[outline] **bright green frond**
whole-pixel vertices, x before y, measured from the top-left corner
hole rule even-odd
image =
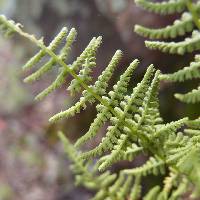
[[[148,191],[148,193],[144,196],[143,200],[152,200],[157,199],[160,189],[160,186],[156,186],[152,188]]]
[[[86,83],[89,84],[92,80],[91,74],[92,70],[96,65],[96,55],[97,51],[100,46],[102,41],[102,37],[98,37],[95,42],[93,47],[87,52],[87,56],[84,62],[81,70],[80,71],[78,76]],[[68,89],[71,93],[73,96],[76,92],[80,92],[81,88],[81,85],[78,80],[74,79],[71,82],[71,83],[68,88]]]
[[[12,20],[8,20],[4,15],[0,15],[0,31],[2,31],[5,37],[8,37],[14,35],[12,34],[16,32],[16,29],[20,29],[22,26],[21,24],[17,23],[16,23]]]
[[[95,62],[92,62],[94,58],[93,54],[95,53],[101,42],[101,37],[97,38],[93,38],[89,44],[81,54],[72,64],[68,66],[69,67],[73,70],[77,70],[83,65],[83,68],[87,68],[85,70],[87,73],[83,73],[81,77],[81,80],[84,81],[88,78],[88,74],[90,72],[89,66],[83,64],[88,62],[86,60],[91,58],[90,62],[91,66]],[[37,100],[40,100],[64,84],[69,74],[68,70],[69,71],[67,67],[66,68],[61,68],[57,71],[60,71],[55,80],[49,87],[44,90],[39,94],[36,97]],[[66,62],[72,45],[76,38],[77,33],[75,29],[73,27],[66,38],[66,40],[65,44],[58,55],[57,54],[58,59],[62,60],[62,61]],[[43,65],[35,72],[26,78],[25,81],[28,82],[34,81],[38,79],[44,74],[48,71],[52,69],[57,63],[56,59],[55,58],[51,58],[48,62]],[[67,29],[63,28],[61,31],[50,44],[47,48],[51,51],[53,52],[63,40],[67,33]],[[25,69],[30,68],[39,63],[42,58],[47,54],[45,50],[42,50],[30,59],[24,67]],[[76,88],[80,88],[79,84]],[[84,70],[84,69],[82,69],[82,73]]]
[[[163,197],[166,199],[168,199],[169,196],[171,191],[172,191],[177,184],[179,178],[180,178],[178,174],[177,175],[177,171],[170,169],[170,171],[169,176],[166,176],[163,182],[164,182],[164,186],[162,192],[159,194],[160,198]]]
[[[152,174],[157,175],[161,173],[162,174],[166,173],[165,172],[165,163],[161,160],[156,159],[152,157],[147,161],[147,162],[140,167],[135,168],[131,169],[124,170],[125,175],[126,174],[137,175],[145,176],[149,174]]]
[[[183,156],[177,164],[177,166],[182,173],[187,174],[192,181],[195,185],[197,190],[199,190],[198,191],[200,195],[200,173],[199,169],[200,165],[200,155],[199,146],[195,147],[195,146],[184,156]]]
[[[41,100],[52,92],[59,88],[64,84],[66,80],[66,76],[68,75],[68,70],[66,69],[62,69],[61,73],[56,77],[55,81],[53,81],[53,83],[41,92],[34,98],[37,100]]]
[[[121,108],[117,107],[115,107],[115,111],[118,118],[119,116],[119,120],[117,119],[113,121],[113,126],[109,126],[108,129],[108,131],[105,138],[102,139],[102,143],[93,150],[90,151],[83,154],[83,158],[87,158],[91,156],[94,156],[99,155],[109,149],[112,149],[113,145],[117,140],[117,138],[124,125],[124,120],[127,116],[131,109],[134,102],[137,106],[141,106],[143,105],[143,101],[137,101],[137,98],[144,98],[147,91],[151,76],[153,75],[154,70],[153,66],[150,66],[147,71],[143,79],[140,84],[138,84],[136,88],[133,89],[133,93],[132,94],[128,99],[126,104],[122,112]]]
[[[64,149],[66,153],[72,162],[73,162],[74,168],[76,171],[76,173],[87,173],[87,169],[85,167],[83,163],[79,157],[77,152],[73,145],[72,145],[62,132],[59,132],[59,137],[62,142],[64,146]]]
[[[118,200],[122,199],[126,199],[127,195],[128,196],[130,189],[130,188],[132,184],[133,177],[132,176],[128,176],[130,177],[127,177],[126,181],[124,183],[119,189],[117,193],[117,199],[120,199]]]
[[[110,97],[108,102],[110,106],[118,106],[120,102],[124,97],[124,95],[127,91],[127,87],[129,83],[131,76],[131,75],[138,64],[138,60],[134,60],[126,70],[120,77],[120,79],[113,87],[113,91],[111,91],[108,93]],[[108,108],[104,106],[103,106],[97,116],[94,120],[94,121],[91,125],[87,133],[78,139],[75,145],[75,146],[79,146],[81,145],[92,138],[97,134],[99,130],[106,121],[112,116],[109,115],[111,115]],[[101,105],[97,105],[97,107],[99,106]]]
[[[200,118],[199,118],[195,120],[191,120],[186,123],[189,128],[200,129]]]
[[[113,57],[112,58],[112,59],[107,67],[98,78],[99,79],[95,82],[94,86],[94,90],[100,95],[104,95],[106,91],[106,89],[108,86],[108,82],[110,79],[115,69],[119,63],[122,57],[122,52],[121,50],[117,50]]]
[[[135,178],[133,187],[130,194],[130,200],[138,200],[141,196],[141,192],[142,188],[141,183],[141,176],[139,175],[138,174]]]
[[[79,138],[75,144],[76,148],[77,147],[83,144],[94,137],[98,132],[99,130],[102,126],[108,119],[111,115],[109,111],[107,110],[109,109],[103,108],[105,109],[101,111],[103,112],[98,113],[96,117],[90,126],[89,130],[81,137]]]
[[[69,55],[71,51],[72,46],[75,41],[77,36],[77,32],[75,28],[72,28],[66,38],[65,44],[63,48],[61,49],[59,57],[64,61],[67,62],[67,61],[69,57]]]
[[[37,80],[41,78],[41,76],[42,76],[52,69],[57,63],[56,63],[55,59],[52,58],[42,66],[35,72],[30,75],[24,79],[24,82],[32,82]],[[71,48],[72,43],[75,41],[77,33],[75,29],[73,28],[72,28],[69,33],[66,39],[66,42],[64,46],[60,51],[59,58],[66,62]],[[61,43],[67,33],[67,28],[63,28],[60,32],[54,39],[50,44],[48,48],[52,51],[55,51]],[[23,68],[25,69],[29,69],[33,67],[38,63],[40,62],[40,61],[45,55],[46,54],[44,50],[40,50],[37,54],[30,59]]]
[[[66,36],[67,34],[67,28],[65,27],[64,26],[58,34],[51,42],[47,48],[51,50],[51,51],[55,51],[61,43]],[[32,68],[38,63],[40,62],[42,58],[46,55],[46,52],[43,50],[41,50],[36,54],[29,60],[27,62],[23,67],[24,71],[25,70]],[[48,64],[49,68],[53,66],[53,64],[55,64],[53,59],[50,60],[50,61],[45,64],[45,65],[41,67],[44,71],[47,67]],[[34,78],[29,78],[25,79],[25,82],[33,81],[34,79]],[[37,75],[32,75],[33,77]],[[43,67],[45,66],[46,64],[46,67]],[[40,73],[42,73],[41,71]]]
[[[163,28],[155,29],[148,28],[138,25],[136,25],[134,30],[135,30],[136,33],[144,37],[146,37],[152,39],[160,39],[175,38],[178,36],[182,36],[186,34],[187,33],[192,31],[194,27],[194,25],[191,14],[187,13],[183,13],[183,14],[180,20],[175,20],[173,24],[174,25],[169,25]]]
[[[110,79],[115,69],[121,58],[122,54],[122,53],[119,49],[114,55],[112,59],[109,64],[99,77],[97,81],[93,84],[95,85],[88,86],[96,92],[96,94],[101,95],[105,94],[106,90],[106,89],[108,86],[108,82]],[[81,108],[86,108],[86,103],[89,102],[94,102],[95,100],[95,98],[86,90],[85,89],[82,93],[82,97],[80,99],[76,104],[65,111],[61,111],[61,112],[56,114],[52,117],[50,119],[51,122],[54,122],[70,116],[74,116],[75,114],[80,112]],[[59,83],[63,81],[55,81]]]
[[[188,186],[188,182],[186,181],[181,182],[178,186],[177,189],[173,191],[169,199],[172,200],[176,200],[181,198],[179,197],[181,197],[186,193]]]
[[[193,31],[192,36],[191,38],[187,38],[183,41],[179,42],[168,42],[150,41],[145,41],[145,45],[149,48],[155,50],[159,50],[165,53],[175,54],[179,54],[182,55],[186,53],[195,51],[200,49],[200,33],[197,31]]]
[[[182,118],[184,119],[180,119],[180,120],[169,123],[165,124],[167,125],[157,126],[157,130],[152,136],[152,138],[157,138],[164,139],[164,137],[168,137],[169,135],[174,133],[175,132],[185,124],[188,120],[188,118]]]
[[[75,71],[79,70],[81,66],[82,66],[84,62],[87,57],[88,52],[93,48],[96,43],[97,38],[94,37],[89,43],[87,46],[82,52],[71,65],[71,68]]]
[[[196,54],[194,63],[172,74],[161,75],[159,70],[155,70],[153,65],[149,66],[142,80],[129,92],[128,88],[133,72],[139,63],[137,59],[133,61],[121,76],[111,91],[107,91],[111,78],[122,57],[122,52],[118,49],[108,65],[98,78],[96,82],[92,80],[92,70],[96,65],[96,55],[102,41],[101,37],[93,38],[80,55],[71,63],[67,64],[72,45],[76,38],[77,31],[73,28],[68,32],[65,27],[59,32],[48,46],[44,45],[43,39],[38,40],[34,35],[30,35],[21,29],[20,25],[8,20],[4,16],[0,16],[0,27],[7,36],[15,31],[38,46],[41,50],[27,62],[23,68],[28,69],[39,66],[34,72],[25,79],[26,83],[37,80],[56,66],[58,72],[57,76],[51,85],[35,97],[41,99],[63,85],[69,78],[73,78],[68,88],[71,94],[80,93],[80,99],[73,105],[66,110],[55,115],[50,119],[51,123],[64,118],[71,117],[85,109],[88,103],[96,104],[97,115],[87,131],[73,146],[63,133],[59,133],[64,149],[72,163],[71,168],[75,175],[75,183],[97,192],[92,200],[137,200],[142,198],[146,200],[179,200],[185,193],[200,197],[200,175],[199,171],[200,165],[200,119],[192,120],[185,118],[165,124],[160,116],[158,93],[161,79],[173,81],[182,81],[200,77],[200,56]],[[157,39],[164,38],[174,38],[185,34],[193,30],[198,25],[195,13],[200,15],[200,4],[183,0],[171,0],[159,3],[143,0],[137,0],[136,3],[149,10],[161,14],[170,14],[184,11],[187,7],[189,12],[183,13],[181,19],[176,21],[170,26],[160,29],[150,29],[140,26],[136,26],[136,32],[144,36]],[[181,42],[163,42],[147,41],[146,45],[150,48],[172,53],[182,54],[200,49],[200,35],[199,31],[193,31],[191,38],[187,38]],[[75,148],[84,144],[96,136],[102,127],[106,130],[99,144],[91,150],[85,151]],[[177,94],[176,97],[185,102],[200,102],[200,87],[185,95]],[[131,169],[116,170],[112,174],[107,168],[123,160],[129,161],[133,164]],[[158,176],[164,180],[158,187],[156,181],[146,186],[144,192],[142,187],[147,175]],[[138,156],[144,156],[145,161],[142,165],[135,167]],[[192,3],[192,10],[189,8]]]
[[[136,4],[149,11],[163,15],[172,14],[178,12],[182,12],[186,7],[186,5],[185,0],[174,0],[164,1],[160,3],[158,3],[146,0],[135,0]]]
[[[133,146],[128,146],[126,150],[125,150],[120,154],[122,154],[121,158],[118,159],[122,160],[127,160],[131,161],[132,160],[140,153],[145,149],[142,147],[137,146],[134,142],[132,145]]]
[[[191,66],[185,67],[176,72],[172,74],[165,74],[161,75],[161,79],[165,80],[174,81],[174,82],[177,81],[182,82],[186,80],[190,80],[196,78],[200,78],[200,62],[191,62],[190,65]]]
[[[189,137],[188,136],[183,134],[182,132],[178,132],[177,134],[171,134],[165,144],[166,148],[170,149],[171,148],[178,148],[185,147],[186,143],[189,141]]]
[[[103,171],[108,167],[114,163],[115,163],[117,159],[118,162],[118,157],[122,157],[120,156],[121,152],[125,146],[126,142],[128,138],[129,137],[123,134],[122,133],[119,139],[118,139],[116,143],[113,147],[113,149],[110,155],[106,157],[106,160],[102,163],[101,164],[99,167],[99,171]]]
[[[181,101],[187,103],[196,103],[200,102],[200,87],[196,88],[198,89],[193,89],[192,91],[185,94],[175,94],[175,97]]]
[[[75,114],[80,113],[81,110],[86,108],[86,104],[90,98],[89,96],[85,97],[81,97],[79,101],[78,102],[77,101],[75,105],[70,107],[70,108],[65,111],[62,111],[57,114],[53,116],[48,120],[51,122],[55,122],[61,119],[66,118],[73,117]]]

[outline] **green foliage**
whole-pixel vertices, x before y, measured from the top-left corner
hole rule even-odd
[[[151,49],[157,49],[163,52],[173,54],[178,54],[182,55],[186,53],[195,51],[200,49],[199,41],[200,43],[200,33],[197,31],[193,31],[192,34],[191,38],[187,38],[183,41],[179,42],[166,42],[150,41],[146,41],[145,43],[146,47],[150,48]]]
[[[149,49],[158,50],[165,53],[184,55],[186,53],[190,53],[200,49],[200,24],[199,19],[200,9],[200,5],[199,1],[194,3],[190,0],[175,0],[165,1],[161,3],[157,3],[149,1],[143,0],[136,0],[135,2],[140,6],[149,11],[160,14],[169,14],[183,12],[182,17],[181,15],[180,19],[175,20],[173,24],[160,29],[152,29],[148,28],[138,25],[135,26],[135,32],[145,37],[152,39],[173,39],[179,36],[183,36],[191,32],[192,32],[191,36],[184,39],[184,41],[177,42],[173,41],[145,41],[145,44]],[[199,60],[195,58],[195,61],[191,63],[189,67],[185,67],[177,72],[171,74],[163,75],[162,78],[163,80],[174,81],[181,81],[188,80],[194,78],[199,78],[200,69],[198,65]],[[175,97],[181,101],[188,103],[196,103],[200,102],[200,92],[199,87],[185,94],[175,94]]]
[[[15,33],[18,28],[22,26],[18,23],[16,25],[15,22],[11,20],[7,20],[5,16],[4,15],[0,15],[0,29],[3,33],[5,37],[8,37],[13,35],[13,33]]]
[[[135,32],[142,36],[147,37],[151,39],[159,39],[163,38],[166,39],[170,38],[174,38],[178,36],[182,36],[189,32],[190,32],[193,30],[194,26],[191,14],[190,14],[187,12],[184,12],[179,20],[175,20],[174,23],[163,28],[157,29],[152,29],[148,28],[138,25],[135,26]]]
[[[199,56],[200,55],[196,56],[196,58],[195,62],[191,62],[189,66],[187,67],[183,67],[185,68],[181,69],[178,71],[172,74],[167,74],[161,75],[161,79],[172,81],[177,81],[182,82],[186,80],[190,80],[196,78],[200,78],[200,63],[198,59],[197,59]]]
[[[180,100],[186,103],[193,103],[200,102],[200,87],[196,88],[198,89],[193,89],[192,91],[185,94],[175,94],[175,97]]]
[[[171,75],[163,75],[151,65],[147,69],[143,79],[134,87],[130,94],[127,90],[133,72],[140,62],[137,59],[132,62],[121,76],[111,91],[108,91],[109,82],[114,72],[122,57],[122,52],[118,49],[107,66],[98,77],[96,81],[92,79],[92,70],[96,65],[96,54],[102,40],[101,37],[93,38],[88,45],[76,59],[71,64],[67,64],[70,51],[77,34],[73,27],[67,35],[67,28],[63,28],[48,46],[45,45],[42,39],[38,40],[32,35],[25,32],[17,25],[2,16],[0,22],[5,32],[12,30],[30,41],[39,47],[40,51],[34,56],[24,65],[23,69],[30,69],[36,66],[41,66],[24,80],[28,83],[39,79],[54,67],[57,68],[58,73],[54,81],[51,85],[36,96],[36,100],[40,100],[67,82],[69,76],[73,79],[69,83],[68,89],[71,95],[80,94],[81,96],[77,102],[66,110],[54,115],[50,119],[51,122],[55,122],[61,119],[71,117],[87,108],[88,103],[96,105],[97,116],[91,124],[88,131],[76,141],[75,145],[71,144],[65,135],[60,132],[59,136],[63,143],[65,151],[72,162],[72,169],[76,178],[76,184],[85,186],[86,188],[97,191],[92,200],[136,200],[142,198],[146,200],[156,199],[163,200],[174,200],[179,199],[185,194],[190,194],[194,196],[200,196],[200,176],[198,170],[200,166],[199,158],[200,132],[200,119],[192,120],[185,118],[165,124],[160,116],[158,95],[159,91],[160,79],[166,79],[174,81],[181,81],[193,78],[199,78],[199,74],[195,73],[199,68],[199,57],[192,63],[190,68],[187,67],[183,70]],[[170,1],[165,3],[152,3],[142,0],[136,2],[149,10],[159,13],[164,14],[179,12],[186,8],[185,0]],[[130,169],[121,169],[114,173],[108,169],[118,162],[125,160],[132,162],[139,156],[146,155],[146,161],[139,166],[134,166]],[[163,44],[168,50],[174,52],[185,51],[191,51],[197,49],[197,45],[192,42],[194,38],[188,42]],[[87,151],[83,151],[80,147],[94,138],[103,126],[106,126],[106,132],[98,146]],[[158,185],[152,181],[153,186],[144,195],[142,192],[142,187],[145,177],[149,175],[163,177],[163,185]],[[185,101],[194,102],[199,101],[199,94],[197,91],[197,97],[193,93],[188,97],[178,97]],[[175,26],[175,30],[180,30],[180,27]],[[160,43],[154,43],[160,48]],[[199,32],[196,39],[199,38]]]
[[[184,119],[177,122],[164,125],[158,125],[159,129],[163,126],[162,130],[163,130],[166,136],[164,137],[156,133],[157,143],[155,138],[151,137],[152,146],[158,145],[160,150],[163,145],[165,160],[158,156],[154,157],[150,157],[145,163],[138,167],[131,169],[120,170],[118,173],[112,173],[108,170],[99,174],[98,170],[99,164],[110,158],[106,156],[101,157],[99,161],[94,164],[84,160],[80,156],[82,153],[75,148],[61,132],[60,136],[65,146],[65,150],[69,157],[73,161],[72,168],[77,170],[75,172],[76,176],[76,183],[97,191],[96,196],[92,199],[126,199],[127,196],[130,199],[140,199],[141,195],[141,188],[142,178],[150,174],[155,176],[162,175],[166,176],[163,181],[163,187],[156,185],[151,188],[145,195],[143,199],[146,200],[161,199],[159,200],[168,199],[178,199],[183,195],[193,190],[192,195],[195,196],[199,195],[199,182],[200,180],[198,175],[199,161],[198,152],[199,154],[199,135],[195,135],[194,137],[190,137],[191,134],[186,133],[189,128],[199,131],[200,123],[199,119],[192,121],[185,121],[188,119]],[[186,132],[176,132],[184,122],[187,126]],[[166,127],[170,127],[173,131],[169,131]],[[144,151],[140,151],[142,154]],[[121,157],[120,153],[118,157]]]
[[[185,9],[186,5],[185,4],[185,0],[169,0],[168,2],[156,3],[150,1],[144,0],[136,0],[135,2],[142,7],[147,10],[153,12],[164,15],[168,14],[172,14],[177,12],[181,12]]]

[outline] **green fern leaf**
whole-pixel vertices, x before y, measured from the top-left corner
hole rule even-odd
[[[159,195],[160,187],[158,186],[156,186],[151,189],[149,191],[145,196],[143,199],[146,200],[152,200],[157,199],[158,193]]]
[[[166,2],[165,1],[161,3],[155,3],[150,1],[144,0],[135,0],[136,4],[140,6],[149,11],[160,14],[164,15],[171,14],[178,12],[182,12],[186,7],[185,1],[183,0],[170,0]]]
[[[135,25],[134,31],[138,34],[144,37],[147,37],[151,39],[160,39],[165,38],[163,39],[171,38],[175,38],[178,36],[182,36],[189,32],[190,32],[193,30],[194,26],[193,22],[192,17],[189,13],[183,13],[181,19],[179,20],[175,20],[173,24],[174,25],[170,25],[163,28],[157,29],[152,29],[144,27],[139,25]]]
[[[96,57],[96,53],[101,44],[102,40],[102,37],[98,37],[96,41],[95,42],[94,46],[87,52],[87,56],[83,65],[82,69],[80,71],[78,76],[86,83],[88,84],[89,83],[92,81],[91,73],[93,68],[96,66],[96,61],[95,63]],[[79,82],[75,79],[74,78],[71,82],[70,87],[69,85],[68,89],[71,93],[73,96],[76,92],[80,92],[81,88],[81,86]]]
[[[141,184],[141,177],[142,176],[138,175],[135,177],[135,181],[132,189],[130,195],[130,200],[136,200],[140,198],[141,196],[141,187],[142,189]]]
[[[159,173],[164,174],[165,172],[165,164],[162,160],[158,160],[152,157],[145,163],[145,164],[140,167],[139,167],[132,169],[124,170],[124,173],[127,174],[134,175],[138,175],[140,174],[141,176],[145,176],[152,173],[155,175],[158,175]]]
[[[56,65],[56,62],[52,57],[49,61],[42,66],[35,72],[30,75],[24,79],[24,82],[31,82],[35,81],[39,79],[45,74],[49,71]],[[61,49],[59,58],[66,62],[67,60],[70,49],[70,47],[75,40],[77,33],[75,29],[73,28],[72,28],[69,33],[66,39],[66,43],[65,46]],[[53,40],[49,45],[48,47],[51,51],[55,51],[56,49],[62,41],[66,36],[67,32],[67,28],[64,27],[60,32]],[[30,59],[23,67],[24,70],[30,69],[31,68],[41,61],[41,60],[46,54],[44,50],[40,50],[37,54]]]
[[[134,60],[127,69],[124,73],[124,74],[120,76],[120,80],[118,81],[116,85],[113,86],[113,91],[110,91],[109,94],[110,98],[109,101],[109,105],[111,106],[115,106],[119,105],[119,102],[123,99],[125,92],[126,94],[128,84],[130,80],[131,75],[138,64],[138,60]],[[99,113],[98,113],[96,118],[95,118],[88,131],[85,135],[79,138],[75,145],[76,147],[81,145],[95,136],[100,128],[111,116],[111,115],[108,108],[107,107],[103,107]],[[97,105],[97,109],[99,105]]]
[[[200,163],[200,156],[199,147],[193,147],[177,164],[177,166],[183,173],[188,174],[190,178],[195,184],[197,190],[200,195],[200,175],[199,171]]]
[[[8,20],[4,15],[0,15],[0,29],[3,33],[5,37],[8,37],[13,35],[16,31],[16,29],[20,29],[22,26],[22,25],[11,20]]]
[[[192,36],[191,38],[187,38],[183,41],[179,42],[167,42],[149,41],[145,41],[145,45],[150,49],[157,50],[159,50],[165,53],[175,54],[179,54],[182,55],[188,52],[192,52],[200,49],[200,33],[197,31],[193,31]]]
[[[146,93],[148,89],[148,85],[151,77],[154,70],[153,66],[150,66],[147,71],[142,81],[137,87],[133,89],[133,92],[131,96],[129,97],[125,97],[127,98],[127,102],[125,107],[123,109],[124,111],[120,110],[122,109],[118,107],[115,107],[115,111],[117,116],[120,120],[116,119],[116,117],[112,118],[114,123],[113,126],[109,126],[107,130],[109,130],[108,131],[105,138],[102,139],[102,143],[93,150],[90,151],[83,154],[82,157],[82,158],[87,159],[91,156],[101,155],[104,152],[109,149],[113,149],[112,148],[114,144],[117,140],[117,137],[119,137],[119,133],[121,132],[121,127],[123,131],[123,126],[122,126],[124,122],[123,122],[125,118],[129,111],[134,105],[133,103],[137,104],[137,106],[142,106],[143,101],[137,101],[137,98],[144,98]],[[127,134],[126,132],[125,135]]]
[[[98,78],[94,85],[88,86],[93,89],[96,93],[97,94],[101,96],[104,95],[108,86],[108,82],[110,79],[114,71],[114,70],[119,62],[120,58],[121,60],[122,53],[119,49],[115,54],[107,67]],[[61,112],[55,115],[49,119],[50,122],[54,122],[64,118],[66,118],[70,116],[74,116],[75,114],[80,112],[81,108],[86,108],[86,102],[91,102],[91,103],[95,101],[95,98],[85,90],[81,93],[84,95],[80,98],[80,101],[76,103],[76,104],[65,111],[61,111]]]
[[[176,72],[172,74],[167,74],[161,75],[161,77],[160,78],[164,80],[175,81],[177,81],[182,82],[186,80],[190,80],[196,78],[200,78],[200,62],[191,62],[190,65],[191,66],[185,67]]]
[[[187,103],[195,103],[200,102],[200,87],[196,88],[198,89],[193,89],[192,91],[185,94],[175,94],[175,97],[181,101]]]

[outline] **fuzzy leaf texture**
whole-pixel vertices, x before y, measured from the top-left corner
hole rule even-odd
[[[176,19],[173,24],[165,27],[156,29],[143,27],[145,26],[137,25],[135,27],[135,32],[142,36],[149,38],[153,40],[158,39],[158,40],[169,39],[173,41],[144,41],[147,48],[155,50],[159,50],[164,53],[184,55],[186,53],[190,53],[197,50],[200,50],[200,23],[199,19],[200,15],[200,1],[184,0],[174,0],[164,1],[161,3],[157,3],[152,1],[142,0],[135,0],[136,4],[147,10],[161,15],[163,14],[182,13],[180,19]],[[195,58],[195,61],[191,63],[189,67],[185,67],[177,72],[170,74],[162,75],[161,79],[175,82],[176,81],[182,81],[189,80],[195,78],[199,78],[200,71],[199,64],[199,60]],[[175,94],[175,97],[181,101],[187,103],[196,103],[200,102],[200,92],[199,87],[185,94]],[[177,42],[172,40],[179,36],[184,36],[192,31],[191,36],[187,37],[182,41]],[[196,57],[200,57],[197,54]]]
[[[73,78],[69,84],[68,89],[72,95],[77,93],[81,94],[80,100],[65,111],[62,111],[51,118],[50,121],[54,122],[61,119],[73,116],[85,109],[89,103],[96,105],[97,116],[91,124],[88,131],[82,137],[78,139],[75,145],[71,144],[65,135],[60,132],[59,136],[64,146],[65,151],[72,163],[71,168],[75,175],[77,184],[96,191],[96,193],[92,200],[119,200],[158,199],[162,200],[173,199],[180,199],[184,194],[189,193],[194,196],[200,196],[199,185],[200,181],[200,177],[198,173],[199,165],[199,149],[200,141],[199,137],[200,129],[200,119],[193,120],[191,121],[185,118],[165,124],[160,116],[158,94],[159,90],[160,80],[164,75],[162,77],[160,71],[155,69],[153,65],[149,66],[141,81],[133,87],[130,94],[127,89],[132,75],[139,63],[137,59],[132,62],[126,69],[114,86],[112,90],[108,91],[109,82],[122,56],[122,52],[118,49],[107,66],[93,83],[91,72],[96,65],[96,54],[102,40],[101,36],[93,39],[83,51],[71,64],[67,64],[67,60],[74,41],[77,34],[74,28],[67,32],[67,28],[63,28],[47,47],[41,39],[37,39],[33,36],[23,31],[19,25],[1,16],[0,21],[4,34],[11,30],[17,33],[36,45],[40,48],[39,52],[26,63],[23,68],[28,69],[38,66],[40,68],[24,80],[29,82],[37,80],[55,67],[58,69],[58,74],[53,83],[35,98],[40,100],[67,82],[69,76]],[[132,163],[139,155],[146,155],[147,160],[139,166],[133,166],[129,169],[123,169],[119,170],[114,173],[109,170],[115,163],[126,160]],[[84,151],[79,147],[94,138],[105,124],[107,124],[106,132],[98,145],[93,149]],[[149,175],[163,177],[163,186],[155,184],[143,195],[142,188],[145,177]],[[187,67],[188,75],[181,72],[175,75],[175,79],[193,78],[193,74]],[[182,5],[183,1],[175,1],[176,5],[173,11],[182,11]],[[174,1],[170,1],[169,4],[164,4],[168,10],[167,13],[171,13],[168,7]],[[193,68],[197,71],[198,65],[195,64]],[[64,46],[62,46],[64,40]]]

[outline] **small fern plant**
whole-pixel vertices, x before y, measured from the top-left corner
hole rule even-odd
[[[144,76],[141,81],[133,87],[131,93],[127,90],[133,73],[140,62],[136,59],[132,61],[109,92],[108,90],[109,82],[122,57],[122,52],[117,50],[108,65],[98,77],[96,81],[93,82],[92,71],[96,64],[96,53],[102,42],[102,37],[93,38],[88,45],[76,59],[72,63],[68,64],[68,59],[71,48],[76,38],[77,32],[73,27],[68,33],[67,28],[63,28],[47,47],[44,43],[42,39],[38,39],[33,35],[24,32],[20,24],[15,24],[12,20],[7,20],[5,16],[0,16],[0,27],[6,36],[17,33],[39,47],[39,52],[32,57],[23,67],[24,70],[28,70],[38,66],[34,72],[25,78],[25,82],[32,82],[38,80],[45,74],[56,67],[58,74],[52,84],[37,95],[35,99],[40,100],[58,88],[68,83],[68,89],[72,95],[80,94],[80,98],[75,104],[63,111],[54,115],[50,118],[50,122],[55,122],[64,118],[68,118],[73,116],[87,108],[88,104],[95,104],[97,113],[87,132],[78,139],[75,144],[71,144],[64,134],[60,131],[59,136],[63,143],[66,152],[72,163],[72,171],[74,172],[77,184],[96,191],[93,200],[136,200],[140,199],[149,200],[159,199],[160,200],[175,200],[187,195],[191,198],[200,196],[200,176],[199,172],[200,162],[199,158],[200,152],[200,119],[192,120],[185,118],[169,123],[165,123],[160,115],[158,95],[159,91],[160,80],[163,76],[160,71],[155,69],[152,64],[148,67]],[[111,167],[117,163],[126,160],[132,164],[137,157],[142,155],[146,155],[147,159],[141,166],[134,166],[131,168],[123,168],[113,172]],[[107,126],[105,134],[98,145],[94,148],[84,152],[82,146],[94,138],[103,126]],[[158,176],[164,180],[162,186],[153,181],[150,186],[145,187],[146,191],[143,190],[145,179],[150,176]]]
[[[161,41],[144,41],[147,48],[155,50],[159,50],[166,53],[183,55],[186,53],[190,53],[197,50],[200,50],[200,22],[199,18],[200,14],[200,1],[193,2],[192,0],[174,0],[164,1],[160,3],[146,0],[135,0],[136,4],[147,10],[151,12],[162,15],[167,15],[177,13],[182,13],[180,19],[175,20],[173,24],[162,28],[155,29],[151,28],[147,28],[143,26],[139,25],[135,25],[135,32],[145,37],[149,38],[153,40],[165,40],[163,39],[173,40],[169,42]],[[189,66],[183,68],[178,71],[171,74],[165,74],[161,76],[161,79],[170,81],[175,82],[181,82],[187,80],[195,79],[200,78],[200,61],[198,53],[193,60]],[[185,94],[175,94],[175,97],[181,101],[187,103],[196,103],[200,102],[200,86]],[[180,36],[184,36],[190,34],[191,32],[191,36],[186,37],[184,41],[176,42],[172,41],[176,38]]]

